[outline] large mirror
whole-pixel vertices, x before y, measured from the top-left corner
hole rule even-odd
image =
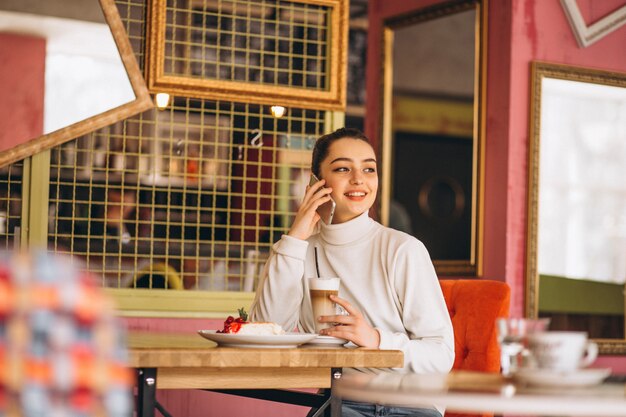
[[[439,275],[481,275],[481,153],[483,138],[485,98],[484,89],[485,68],[486,2],[469,0],[440,3],[385,22],[384,43],[384,99],[382,143],[383,163],[381,205],[381,218],[385,224],[412,234],[426,245]]]
[[[5,0],[0,6],[0,46],[3,56],[2,83],[4,92],[5,120],[0,129],[0,167],[138,113],[153,106],[117,9],[114,0],[48,0],[44,2]]]
[[[604,354],[626,353],[624,310],[626,271],[626,74],[536,62],[532,67],[532,83],[530,151],[528,259],[527,272],[527,315],[531,317],[551,317],[551,329],[585,331],[598,342]]]

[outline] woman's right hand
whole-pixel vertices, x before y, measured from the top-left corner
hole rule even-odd
[[[308,239],[313,233],[320,218],[319,214],[316,212],[317,208],[331,199],[330,195],[333,189],[329,188],[324,188],[325,180],[322,179],[311,186],[307,186],[305,194],[288,234],[290,236],[303,240]]]

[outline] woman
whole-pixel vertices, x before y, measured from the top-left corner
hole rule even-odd
[[[449,316],[431,260],[423,244],[410,235],[383,226],[370,218],[367,213],[375,202],[378,188],[378,177],[375,153],[367,138],[359,130],[342,128],[319,139],[313,151],[312,172],[321,180],[308,188],[290,229],[274,246],[265,268],[251,311],[251,319],[273,321],[290,330],[298,327],[301,331],[314,333],[314,321],[337,323],[334,327],[323,330],[321,334],[342,338],[362,347],[403,350],[405,366],[392,372],[443,373],[450,370],[454,360],[453,332]],[[305,279],[317,275],[316,267],[323,276],[341,277],[340,297],[331,298],[350,314],[313,318]],[[380,412],[381,406],[344,402],[341,407],[344,416],[372,416]],[[327,225],[321,220],[315,209],[332,198],[337,203],[332,224]],[[395,415],[436,416],[439,412],[433,409],[390,409]]]

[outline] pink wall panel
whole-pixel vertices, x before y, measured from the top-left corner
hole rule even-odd
[[[514,0],[512,6],[511,65],[509,111],[506,116],[509,121],[509,130],[507,139],[509,164],[506,172],[493,173],[502,178],[507,177],[507,197],[506,280],[514,288],[511,313],[522,315],[524,304],[525,269],[526,253],[525,241],[527,228],[528,146],[529,141],[530,63],[535,60],[614,71],[626,72],[626,25],[586,48],[578,47],[573,33],[559,2],[536,0]],[[588,24],[624,5],[623,0],[611,0],[604,2],[595,2],[591,0],[577,0],[580,10]],[[595,366],[612,366],[615,372],[623,372],[626,367],[626,357],[603,357]],[[492,2],[492,9],[504,6],[499,2]],[[490,38],[490,53],[492,44],[499,42]],[[491,115],[496,110],[489,106],[488,111]]]
[[[500,1],[490,0],[488,12],[488,65],[485,164],[484,268],[482,278],[506,281],[512,287],[511,314],[518,317],[524,315],[527,217],[529,108],[530,92],[530,63],[535,60],[626,72],[626,25],[586,48],[579,48],[559,1],[523,0]],[[380,123],[381,47],[383,20],[433,3],[433,1],[389,2],[382,0],[371,0],[368,39],[366,133],[378,144],[381,128]],[[578,0],[578,5],[588,25],[624,5],[624,0],[609,0],[601,2],[590,0]],[[613,362],[618,366],[624,366],[626,358],[602,358]]]
[[[507,140],[509,129],[509,122],[506,116],[509,112],[510,102],[509,86],[510,82],[511,63],[509,58],[511,54],[511,9],[507,7],[493,8],[488,9],[488,13],[487,84],[487,101],[485,155],[484,240],[483,277],[506,282],[507,271],[506,258],[506,246],[507,224],[503,221],[507,215],[506,198],[509,185],[500,176],[493,173],[501,172],[506,173],[509,162]],[[516,288],[512,288],[511,299],[511,312],[515,312],[515,307],[519,302],[520,291]]]
[[[626,26],[587,48],[579,48],[559,2],[534,0],[515,0],[510,2],[489,1],[488,53],[486,170],[485,187],[486,191],[484,278],[507,281],[514,289],[513,314],[523,314],[524,280],[526,233],[526,209],[530,74],[530,63],[535,60],[621,71],[626,71],[626,55],[622,46],[626,43]],[[380,0],[371,0],[370,5],[370,22],[368,39],[367,86],[368,101],[367,105],[366,132],[378,145],[380,134],[380,71],[383,20],[415,9],[442,2],[441,0],[416,0],[409,2],[387,2]],[[622,0],[609,0],[600,5],[590,0],[580,0],[578,4],[585,19],[592,22],[624,4]]]
[[[35,137],[40,136],[43,132],[46,39],[27,35],[8,33],[0,33],[0,91],[4,92],[0,103],[0,151],[6,150]]]
[[[508,187],[506,228],[507,232],[507,281],[518,288],[523,287],[525,259],[526,214],[527,210],[526,204],[528,169],[528,148],[530,88],[530,63],[535,60],[609,70],[626,71],[626,54],[623,49],[626,44],[626,26],[621,28],[586,48],[579,48],[559,2],[548,2],[537,0],[518,0],[513,2],[512,11],[512,25],[510,95],[508,146],[509,163],[506,174]],[[593,1],[578,1],[582,12],[592,10]],[[523,297],[516,297],[515,312],[523,313]],[[611,10],[617,9],[624,1],[611,1],[613,6]],[[502,7],[500,3],[493,2],[493,7]],[[489,113],[493,114],[494,108],[489,108]],[[603,7],[604,13],[609,12]]]

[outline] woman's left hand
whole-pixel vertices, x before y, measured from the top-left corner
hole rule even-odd
[[[323,316],[315,319],[325,323],[337,323],[334,327],[321,330],[319,334],[346,339],[361,347],[374,348],[378,348],[380,343],[380,336],[377,330],[370,326],[360,312],[344,299],[331,295],[330,299],[345,309],[349,315],[335,315]]]

